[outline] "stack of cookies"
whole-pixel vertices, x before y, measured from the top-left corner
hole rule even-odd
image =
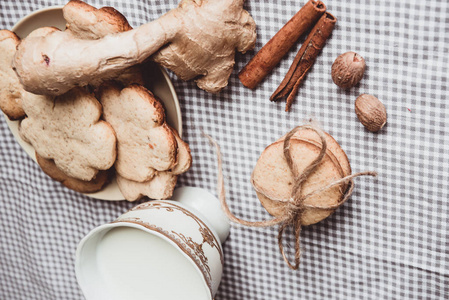
[[[86,82],[86,87],[75,88],[60,96],[35,95],[24,90],[11,67],[11,62],[20,39],[13,33],[7,30],[0,30],[0,107],[10,120],[21,120],[19,130],[20,136],[35,148],[37,162],[46,174],[70,188],[83,193],[90,193],[98,191],[105,187],[114,172],[121,192],[127,200],[133,201],[145,196],[155,199],[165,199],[171,197],[178,175],[188,170],[192,164],[189,146],[179,136],[177,132],[166,124],[165,111],[161,103],[145,86],[145,80],[139,66],[132,67],[113,80],[106,82]],[[106,35],[132,29],[124,16],[111,7],[97,9],[81,1],[72,0],[63,9],[68,31],[80,38],[87,39],[97,39]],[[52,27],[44,27],[33,31],[30,35],[43,36],[57,29]]]
[[[284,155],[284,136],[266,148],[262,153],[253,171],[252,180],[258,191],[257,195],[261,203],[268,212],[276,217],[284,215],[288,206],[295,181],[294,175],[290,169]],[[347,156],[336,140],[329,133],[324,133],[327,146],[326,154],[318,166],[307,178],[302,186],[301,196],[318,191],[322,188],[338,180],[351,174],[351,168]],[[290,152],[297,169],[300,175],[321,153],[321,138],[314,130],[303,128],[295,133],[290,140]],[[304,200],[305,204],[325,206],[335,205],[341,201],[347,191],[347,183],[343,183],[319,192]],[[334,210],[306,208],[301,217],[302,225],[314,224],[328,217]]]

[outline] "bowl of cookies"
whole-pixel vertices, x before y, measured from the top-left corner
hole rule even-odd
[[[179,103],[174,87],[165,69],[150,61],[145,61],[102,79],[87,82],[57,96],[35,94],[25,90],[11,66],[18,44],[29,39],[39,39],[46,36],[64,32],[83,40],[94,40],[132,29],[125,17],[114,9],[109,7],[98,9],[80,1],[71,1],[67,5],[51,7],[39,10],[20,20],[11,30],[0,30],[0,51],[4,54],[0,62],[0,105],[10,129],[17,141],[31,158],[36,161],[45,173],[68,188],[95,198],[112,201],[123,200],[134,201],[146,196],[153,199],[166,199],[171,197],[178,175],[190,169],[191,159],[189,145],[182,140],[182,121]],[[42,64],[53,63],[42,53]]]

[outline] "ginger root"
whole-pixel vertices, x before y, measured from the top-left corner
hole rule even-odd
[[[199,87],[209,92],[218,92],[226,86],[234,65],[235,51],[246,52],[254,47],[256,36],[254,20],[243,7],[244,0],[182,0],[178,6],[156,20],[129,31],[113,34],[94,40],[81,39],[68,31],[54,32],[43,37],[30,37],[23,40],[19,46],[13,61],[13,66],[22,84],[27,91],[38,94],[60,95],[74,87],[87,85],[93,80],[113,78],[117,76],[125,69],[142,62],[151,56],[155,61],[172,70],[183,80],[195,79]]]

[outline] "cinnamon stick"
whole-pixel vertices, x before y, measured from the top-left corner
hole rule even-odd
[[[276,101],[287,96],[286,112],[289,110],[296,95],[300,85],[306,74],[312,66],[325,44],[333,29],[337,20],[332,14],[326,12],[320,19],[314,27],[298,52],[289,70],[280,85],[270,98],[271,101]]]
[[[249,88],[254,89],[272,70],[280,61],[300,37],[307,31],[309,31],[326,10],[326,6],[321,1],[309,0],[269,41],[250,61],[239,73],[239,78],[243,85]]]

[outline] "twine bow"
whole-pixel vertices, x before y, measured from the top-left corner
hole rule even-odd
[[[284,140],[283,151],[286,160],[295,180],[291,194],[290,199],[274,199],[270,197],[257,185],[251,176],[251,182],[255,190],[259,193],[273,201],[277,202],[281,202],[286,205],[285,213],[272,219],[261,221],[249,221],[238,218],[231,212],[226,201],[222,165],[222,158],[220,148],[216,141],[212,139],[209,135],[203,133],[209,140],[216,150],[218,170],[217,179],[217,189],[220,202],[224,212],[231,221],[242,225],[254,227],[267,227],[279,225],[278,242],[279,249],[284,260],[292,270],[298,269],[300,262],[300,239],[302,215],[306,209],[335,210],[348,200],[351,195],[354,188],[353,178],[360,176],[377,176],[376,172],[369,171],[356,173],[337,180],[323,187],[305,195],[301,195],[302,186],[309,176],[319,165],[325,156],[327,149],[327,143],[324,135],[322,131],[316,127],[311,125],[304,125],[296,127],[287,134]],[[322,146],[319,154],[315,160],[300,173],[293,161],[290,149],[290,140],[297,131],[303,129],[311,129],[320,137]],[[308,204],[303,201],[330,188],[344,183],[350,183],[343,197],[337,204],[324,206]],[[284,250],[283,241],[284,232],[288,226],[293,226],[295,237],[295,247],[294,264],[291,263]]]

